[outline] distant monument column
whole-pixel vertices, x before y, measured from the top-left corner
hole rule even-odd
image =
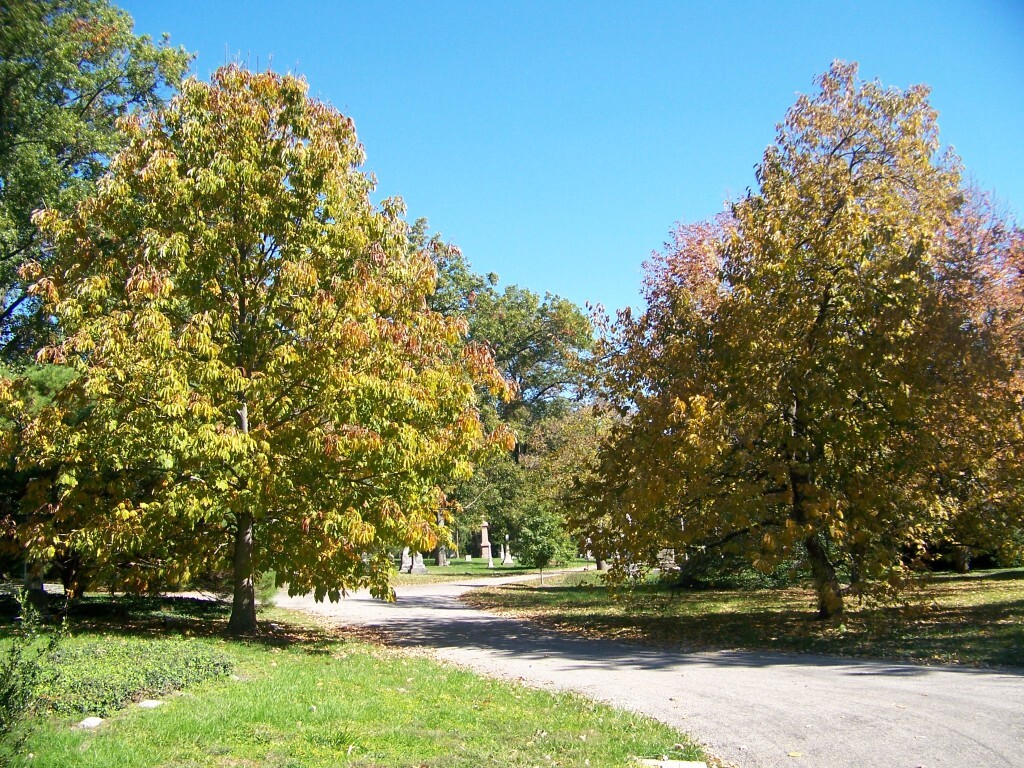
[[[488,568],[493,568],[494,566],[491,550],[491,545],[489,541],[488,530],[489,527],[487,522],[483,520],[481,528],[480,558],[486,558],[488,563]]]
[[[509,536],[507,533],[505,537],[506,541],[502,548],[502,556],[501,565],[513,565],[515,562],[511,551],[511,547],[509,541]]]

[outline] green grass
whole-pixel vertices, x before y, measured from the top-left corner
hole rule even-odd
[[[929,663],[954,663],[981,666],[1024,666],[1024,568],[956,575],[938,575],[907,596],[907,603],[899,606],[861,606],[852,600],[843,618],[824,622],[815,617],[813,592],[802,588],[747,590],[672,590],[653,584],[616,593],[599,583],[596,574],[571,574],[545,589],[515,584],[478,590],[464,597],[471,604],[490,610],[528,616],[550,626],[596,636],[639,641],[687,651],[737,649],[819,653],[840,656],[881,658]]]
[[[424,558],[428,573],[415,575],[401,573],[393,575],[391,583],[395,586],[438,583],[464,580],[468,578],[486,578],[538,573],[537,569],[526,567],[518,564],[503,566],[496,558],[494,568],[488,568],[486,560],[475,558],[468,563],[463,559],[451,559],[451,565],[444,567],[435,566],[433,558]],[[594,563],[580,559],[562,566],[570,568]]]
[[[224,607],[177,600],[135,601],[132,610],[95,597],[75,623],[72,644],[138,642],[138,647],[172,642],[231,662],[233,674],[190,684],[153,711],[131,706],[114,713],[97,731],[72,728],[81,715],[40,717],[29,746],[33,768],[208,766],[223,768],[285,768],[419,766],[628,766],[632,756],[669,756],[681,759],[700,759],[701,751],[679,733],[656,722],[572,695],[557,695],[487,679],[434,661],[303,624],[305,617],[275,609],[264,613],[265,624],[276,623],[278,629],[257,640],[238,642],[223,638]],[[74,670],[89,665],[85,658],[73,657]]]

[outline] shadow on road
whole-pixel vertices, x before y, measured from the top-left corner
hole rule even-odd
[[[809,654],[728,650],[683,652],[650,647],[635,643],[588,637],[546,627],[539,623],[497,616],[469,608],[454,597],[446,595],[404,593],[395,603],[377,608],[372,626],[381,631],[396,645],[432,649],[474,649],[522,661],[555,657],[569,670],[598,666],[609,668],[655,670],[705,666],[747,668],[793,665],[830,668],[841,675],[919,677],[940,670],[967,674],[992,674],[994,671],[955,666],[930,666]],[[1024,677],[1024,669],[1002,669],[1000,673]],[[337,617],[345,620],[343,611]]]

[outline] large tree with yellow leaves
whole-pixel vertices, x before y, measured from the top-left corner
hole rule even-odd
[[[71,217],[44,211],[37,222],[55,251],[52,268],[25,271],[65,334],[63,343],[43,351],[44,360],[73,367],[79,375],[49,407],[6,434],[23,465],[43,468],[27,494],[28,519],[20,534],[34,557],[77,556],[110,585],[139,589],[186,579],[200,569],[227,564],[233,571],[232,632],[255,630],[253,573],[272,568],[294,593],[313,589],[318,599],[365,585],[388,596],[389,547],[432,548],[446,503],[441,484],[469,472],[468,456],[487,441],[476,410],[474,387],[506,387],[485,350],[465,343],[465,323],[427,309],[436,274],[428,256],[409,247],[400,201],[371,204],[372,181],[357,169],[364,157],[351,120],[308,96],[306,84],[296,77],[251,73],[235,66],[220,69],[208,84],[189,79],[167,110],[121,123],[129,138],[97,190]],[[18,412],[18,393],[9,386],[4,394],[9,412]]]
[[[1006,472],[1020,448],[1020,415],[1011,378],[1020,358],[1002,340],[1013,323],[1007,314],[983,309],[1005,272],[1006,250],[994,237],[987,253],[969,246],[981,234],[977,217],[967,216],[958,159],[940,151],[936,116],[925,88],[891,89],[857,79],[856,66],[838,63],[817,81],[821,92],[796,102],[758,168],[759,187],[717,221],[679,228],[665,253],[648,266],[646,313],[622,313],[607,342],[607,392],[624,415],[602,455],[598,479],[591,487],[594,547],[626,567],[657,563],[662,548],[675,548],[678,557],[717,547],[742,553],[759,569],[770,570],[785,559],[802,558],[813,573],[821,616],[842,612],[844,594],[900,584],[903,556],[939,535],[970,506],[979,523],[996,518],[1020,529],[1020,498]]]

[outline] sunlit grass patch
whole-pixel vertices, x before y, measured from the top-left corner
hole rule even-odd
[[[699,749],[677,732],[654,721],[572,695],[558,695],[480,677],[460,669],[352,637],[334,635],[303,616],[276,609],[266,612],[266,635],[239,643],[214,634],[182,639],[183,631],[201,635],[191,623],[159,631],[152,617],[166,613],[181,618],[174,603],[157,601],[146,604],[148,610],[110,624],[93,616],[91,628],[72,638],[72,644],[113,643],[136,649],[171,644],[212,650],[230,660],[233,674],[195,682],[176,693],[165,695],[163,707],[147,711],[131,705],[109,713],[109,719],[95,731],[73,728],[81,714],[41,718],[29,749],[34,755],[29,765],[51,768],[135,768],[165,766],[275,768],[426,766],[626,766],[631,756],[670,756],[682,759],[701,757]],[[68,657],[79,672],[89,661],[73,654]],[[116,627],[134,627],[118,635]]]
[[[433,559],[425,559],[427,574],[413,574],[397,573],[392,576],[391,583],[395,586],[403,586],[460,581],[470,579],[488,578],[529,574],[538,574],[537,569],[524,566],[517,563],[510,565],[501,565],[498,559],[494,558],[494,568],[488,568],[486,560],[479,558],[467,561],[463,558],[452,558],[449,566],[436,566]],[[566,564],[563,566],[569,568],[588,565],[593,566],[593,562],[580,559]]]

